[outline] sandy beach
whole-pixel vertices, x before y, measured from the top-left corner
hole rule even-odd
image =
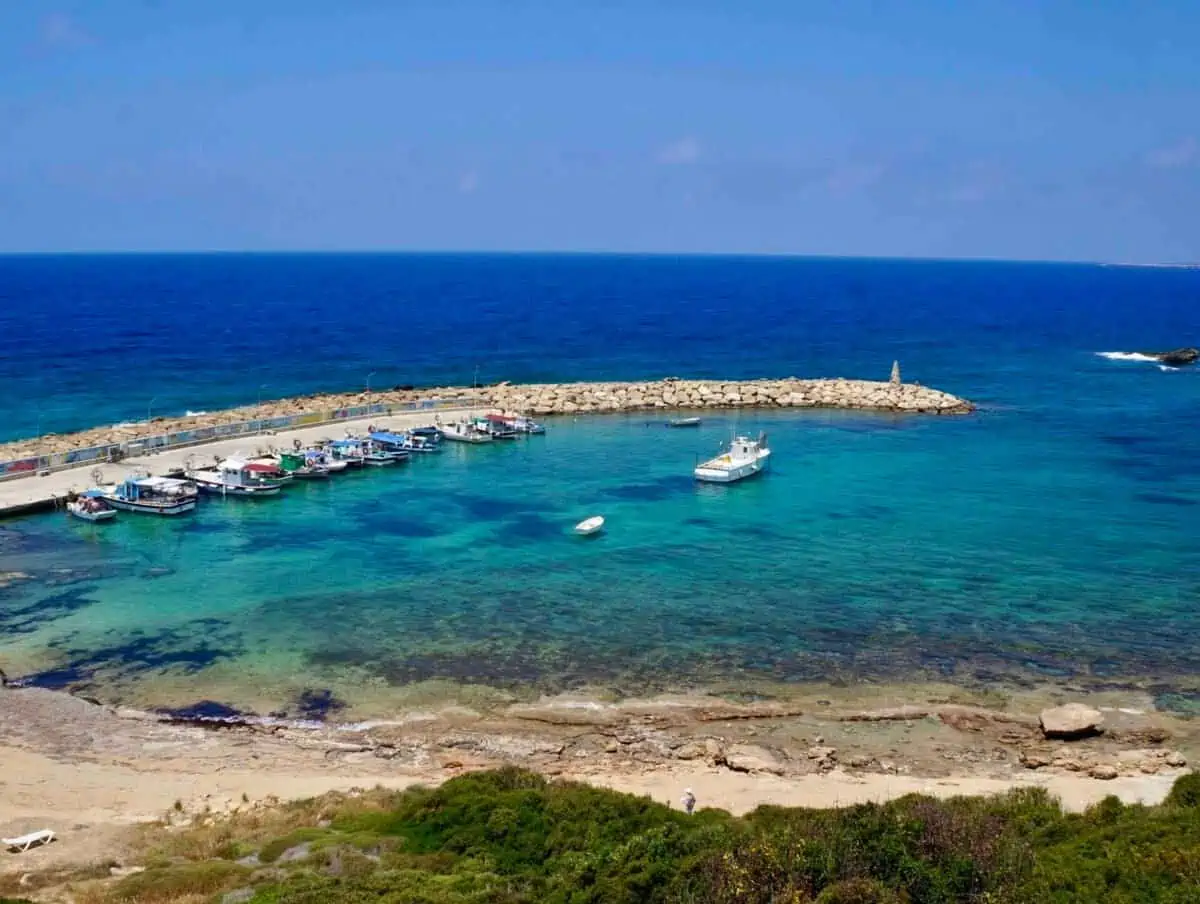
[[[5,871],[83,864],[119,852],[128,826],[207,811],[227,812],[257,800],[307,798],[335,790],[437,783],[464,771],[513,764],[675,804],[684,788],[693,788],[701,804],[741,814],[764,804],[829,808],[917,793],[941,796],[992,794],[1016,787],[1042,787],[1076,811],[1113,794],[1128,802],[1156,803],[1163,798],[1197,740],[1190,724],[1135,707],[1134,696],[1091,699],[1104,712],[1105,732],[1083,741],[1047,741],[1037,725],[1036,706],[1054,699],[1030,696],[997,708],[947,701],[951,688],[927,686],[904,689],[914,704],[882,707],[883,689],[867,689],[828,700],[825,687],[786,703],[738,704],[703,695],[608,703],[578,697],[556,698],[483,712],[457,706],[398,714],[394,720],[347,726],[185,724],[133,710],[102,706],[60,692],[10,688],[0,691],[0,835],[9,836],[48,827],[59,833],[61,843],[19,858],[0,859]]]

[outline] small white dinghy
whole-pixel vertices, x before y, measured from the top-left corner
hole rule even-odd
[[[602,530],[606,520],[601,516],[594,516],[578,523],[574,529],[575,534],[579,536],[588,536],[596,534]]]
[[[117,515],[117,510],[108,504],[104,499],[93,496],[83,495],[67,503],[68,514],[85,521],[92,522],[99,522],[113,519]]]

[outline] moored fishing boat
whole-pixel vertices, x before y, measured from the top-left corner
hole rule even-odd
[[[488,435],[497,440],[510,440],[516,438],[517,433],[505,419],[493,419],[489,417],[477,417],[471,421],[471,425],[479,432]]]
[[[325,447],[329,458],[332,462],[342,464],[346,468],[361,468],[365,464],[362,444],[356,439],[343,439],[328,442]]]
[[[198,497],[196,485],[190,480],[143,475],[130,477],[118,484],[98,486],[87,492],[94,497],[102,499],[114,508],[139,513],[169,516],[184,514],[195,509]]]
[[[450,441],[473,444],[480,444],[492,442],[494,438],[490,433],[480,430],[471,421],[457,421],[439,426],[439,430],[443,438]]]
[[[282,468],[277,456],[272,455],[247,462],[247,469],[261,478],[278,481],[285,486],[293,480],[293,476]]]
[[[245,459],[235,457],[223,460],[214,467],[188,471],[186,476],[196,484],[200,491],[216,495],[255,498],[278,495],[282,487],[281,481],[260,476],[261,470],[253,469]]]
[[[717,456],[702,463],[694,469],[694,475],[699,481],[725,483],[734,482],[759,473],[767,469],[771,452],[767,445],[765,432],[756,439],[740,436],[735,437],[730,443],[727,449]]]
[[[406,452],[402,457],[380,448],[376,443],[366,438],[352,436],[343,441],[339,441],[339,447],[344,450],[354,449],[345,460],[351,462],[356,460],[363,465],[372,466],[384,466],[391,465],[408,457]]]
[[[493,414],[488,414],[486,418],[489,424],[515,435],[519,434],[532,435],[545,433],[545,427],[524,415]]]
[[[405,440],[402,448],[410,453],[423,454],[439,453],[442,451],[436,437],[431,437],[423,435],[418,435],[410,432],[405,434]]]
[[[279,456],[279,465],[284,473],[297,480],[320,480],[327,479],[330,475],[330,470],[312,456],[302,450],[297,452],[282,452]]]
[[[90,490],[78,497],[69,501],[66,507],[69,514],[78,519],[94,523],[112,520],[117,515],[117,510],[112,506],[94,490]]]
[[[668,420],[665,425],[670,428],[688,428],[699,427],[701,424],[701,417],[684,417]]]
[[[524,415],[518,415],[513,417],[512,422],[513,427],[517,432],[532,435],[540,435],[545,434],[546,429],[543,425]]]
[[[323,468],[331,475],[343,472],[350,466],[348,462],[334,458],[324,447],[311,447],[302,451],[309,463]]]
[[[380,452],[389,456],[395,461],[405,461],[410,457],[410,453],[406,448],[407,437],[402,434],[396,434],[389,431],[374,431],[368,434],[369,442]]]

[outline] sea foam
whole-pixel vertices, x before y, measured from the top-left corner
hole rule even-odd
[[[1152,363],[1158,360],[1154,357],[1146,354],[1135,352],[1107,351],[1109,352],[1096,352],[1099,356],[1110,360],[1123,361],[1145,362]]]

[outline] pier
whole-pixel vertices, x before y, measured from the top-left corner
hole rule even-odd
[[[136,473],[163,474],[192,464],[198,467],[212,464],[216,457],[228,458],[240,453],[251,456],[269,449],[290,449],[295,440],[306,446],[324,438],[340,439],[351,425],[360,433],[372,422],[378,422],[398,431],[431,423],[435,416],[444,418],[466,417],[482,414],[483,409],[464,408],[400,413],[391,415],[375,413],[365,417],[277,432],[247,435],[132,457],[116,462],[92,462],[42,475],[33,475],[0,481],[0,519],[61,508],[70,494],[80,492],[99,483],[117,483]],[[100,471],[100,480],[94,475]]]

